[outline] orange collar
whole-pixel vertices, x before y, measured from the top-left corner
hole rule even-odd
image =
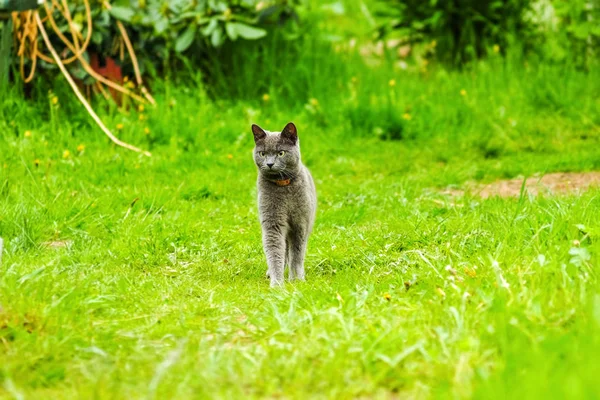
[[[276,185],[281,187],[283,186],[287,186],[291,183],[291,179],[286,179],[284,180],[277,180],[273,181]]]

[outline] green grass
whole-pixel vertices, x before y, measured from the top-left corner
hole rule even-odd
[[[384,65],[371,70],[355,61],[355,53],[337,55],[347,62],[316,63],[322,49],[316,47],[285,75],[266,63],[262,74],[251,68],[237,77],[235,91],[210,99],[201,88],[154,83],[159,106],[142,113],[108,109],[102,115],[121,137],[153,152],[151,159],[110,146],[60,84],[54,88],[61,103],[22,101],[17,91],[0,101],[0,230],[6,246],[0,269],[0,397],[10,398],[239,398],[243,397],[414,398],[597,398],[600,392],[595,380],[599,371],[600,294],[597,282],[600,224],[600,189],[576,195],[482,200],[468,195],[453,199],[440,193],[443,188],[541,172],[590,170],[600,168],[600,80],[597,75],[541,65],[527,68],[495,59],[464,72],[398,72]],[[251,160],[250,123],[256,122],[268,129],[278,129],[291,119],[298,125],[304,159],[316,179],[320,209],[307,256],[307,281],[269,289],[255,206],[255,169]],[[299,49],[291,44],[280,52],[288,66]],[[254,52],[257,63],[270,52]]]

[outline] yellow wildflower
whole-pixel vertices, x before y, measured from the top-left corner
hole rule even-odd
[[[233,159],[233,155],[232,154],[228,154],[227,157],[229,159]]]
[[[437,287],[436,290],[439,296],[440,295],[442,297],[446,297],[446,295],[444,291],[439,287]]]
[[[396,85],[396,80],[394,79],[390,79],[388,83],[390,87],[395,87]]]
[[[39,166],[40,162],[40,160],[39,159],[35,159],[34,161],[34,165],[37,167]]]
[[[58,97],[56,96],[52,96],[51,98],[51,102],[53,105],[57,105],[59,101]]]
[[[391,299],[391,295],[389,293],[385,293],[383,296],[385,300],[390,301]]]
[[[32,134],[31,131],[28,130],[24,132],[24,136],[27,137],[31,137]]]
[[[493,52],[496,53],[496,54],[500,52],[500,46],[496,44],[493,47]]]
[[[263,93],[262,99],[264,102],[268,102],[270,99],[270,95],[265,93],[264,95]]]
[[[77,151],[79,152],[83,152],[85,149],[85,145],[81,144],[77,146]]]
[[[150,129],[147,127],[144,128],[144,133],[147,135],[151,134],[150,133]]]
[[[354,76],[351,78],[351,82],[354,84],[358,82],[358,81],[357,77]]]
[[[145,108],[146,107],[142,104],[141,103],[138,107],[138,112],[144,112]]]
[[[69,158],[71,154],[69,150],[64,150],[62,157],[65,159]]]
[[[402,117],[404,119],[408,121],[412,119],[412,116],[408,113],[404,113]]]
[[[319,103],[317,99],[313,98],[310,99],[310,104],[315,107],[319,105]]]
[[[465,96],[467,95],[467,91],[465,89],[461,89],[460,94],[461,96]]]
[[[124,124],[120,123],[116,125],[116,129],[118,130],[122,130],[123,129],[123,125]]]
[[[146,118],[144,114],[139,114],[139,117],[138,117],[140,121],[144,121]]]

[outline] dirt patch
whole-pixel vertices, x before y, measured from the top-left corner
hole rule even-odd
[[[553,173],[540,176],[529,177],[526,182],[525,187],[525,191],[531,195],[569,193],[579,193],[587,190],[592,187],[596,187],[600,186],[600,172],[583,172],[579,173],[569,172],[564,173]],[[447,190],[443,193],[455,196],[463,196],[466,192],[483,198],[498,197],[519,197],[523,183],[523,178],[516,178],[509,180],[502,180],[483,185],[479,184],[467,184],[465,190]]]

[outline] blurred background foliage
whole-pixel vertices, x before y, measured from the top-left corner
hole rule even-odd
[[[247,52],[250,59],[261,47],[236,45],[240,41],[260,41],[265,46],[281,45],[284,41],[297,41],[303,46],[307,40],[329,42],[338,48],[353,48],[358,44],[364,56],[384,56],[401,59],[407,64],[425,60],[441,63],[452,68],[460,68],[471,62],[499,52],[505,55],[510,51],[521,57],[534,57],[555,62],[572,63],[581,68],[589,68],[597,58],[600,39],[600,0],[382,0],[325,2],[312,0],[121,0],[111,1],[110,11],[103,1],[92,0],[93,35],[90,51],[103,56],[116,56],[121,51],[114,19],[122,21],[127,28],[144,72],[155,75],[169,72],[178,66],[185,65],[190,73],[201,68],[205,70],[216,60],[240,61],[231,52]],[[72,0],[67,2],[74,22],[83,36],[87,33],[85,10],[82,0]],[[61,31],[68,32],[67,21],[62,21]],[[60,40],[55,36],[52,41],[60,48]]]
[[[268,32],[285,25],[286,29],[281,31],[291,38],[295,35],[293,27],[298,21],[296,0],[280,0],[276,2],[200,0],[119,0],[108,3],[102,0],[90,0],[91,16],[93,23],[93,33],[88,53],[93,53],[103,57],[121,58],[125,68],[130,67],[121,55],[123,48],[115,21],[124,22],[136,52],[142,71],[154,75],[165,73],[179,65],[202,65],[207,53],[217,52],[225,43],[240,40],[256,40],[266,38]],[[76,30],[83,38],[87,36],[87,19],[85,3],[81,0],[68,0],[67,4]],[[69,31],[68,21],[59,14],[54,14],[61,32],[66,35]],[[58,50],[65,46],[60,37],[52,32],[50,23],[46,21],[46,27],[52,35],[51,40]],[[59,4],[51,3],[52,9],[63,11]],[[69,56],[69,51],[65,50],[62,56]]]
[[[379,27],[380,37],[393,38],[398,39],[398,44],[412,46],[428,43],[437,60],[453,66],[460,66],[467,62],[484,57],[490,49],[504,49],[518,36],[523,46],[528,49],[534,40],[536,27],[527,17],[532,10],[533,0],[455,0],[443,1],[433,0],[429,1],[409,0],[383,0],[384,7],[377,13],[388,20]]]
[[[598,54],[600,27],[600,3],[595,0],[453,0],[444,1],[383,0],[378,13],[385,21],[379,28],[379,38],[396,38],[399,45],[421,45],[423,51],[430,50],[433,58],[453,67],[459,67],[471,61],[483,58],[492,53],[512,51],[524,57],[533,56],[548,60],[570,62],[584,68],[589,68],[593,58]]]
[[[457,103],[453,114],[444,116],[429,103],[434,93],[424,93],[416,80],[431,83],[426,87],[439,94],[443,85],[450,101],[460,91],[464,100],[469,100],[468,74],[456,80],[456,70],[480,75],[478,91],[482,96],[487,90],[510,90],[514,99],[525,91],[529,104],[555,111],[563,108],[567,97],[551,81],[571,76],[578,82],[593,78],[598,61],[600,38],[600,0],[348,0],[328,1],[306,0],[119,0],[108,3],[93,0],[91,4],[93,24],[92,41],[84,57],[113,58],[131,84],[133,70],[115,23],[122,20],[131,39],[144,76],[155,91],[161,91],[173,82],[217,101],[245,102],[258,105],[267,112],[275,108],[306,112],[322,127],[335,122],[335,117],[323,110],[335,110],[354,130],[393,140],[433,134],[437,124],[453,124],[463,130],[469,103],[462,107]],[[39,61],[43,78],[26,90],[29,96],[47,97],[48,90],[58,93],[63,90],[49,79],[59,75],[56,66]],[[69,0],[70,13],[82,38],[88,34],[83,0]],[[502,132],[502,138],[480,139],[484,154],[502,152],[510,135]],[[76,63],[69,65],[70,72],[86,84],[94,80]],[[479,129],[497,131],[486,115],[478,115]],[[63,33],[69,30],[67,22],[57,19]],[[581,121],[581,125],[600,123],[593,117]],[[52,39],[57,49],[65,49],[55,34]],[[511,77],[511,88],[501,77]],[[72,53],[66,49],[60,54],[66,58]],[[19,58],[15,55],[15,78]],[[505,143],[499,151],[496,142]]]
[[[127,24],[133,32],[135,48],[142,53],[141,57],[147,69],[154,70],[159,69],[164,70],[174,62],[180,61],[195,64],[202,63],[206,54],[220,48],[227,42],[233,42],[237,40],[258,40],[266,37],[269,31],[285,25],[283,32],[293,37],[293,25],[298,21],[298,15],[295,10],[296,0],[284,0],[271,3],[248,0],[243,1],[195,0],[140,0],[113,2],[111,11],[103,10],[99,11],[99,17],[104,23],[105,33],[97,35],[96,45],[105,51],[111,47],[110,18],[116,18]]]

